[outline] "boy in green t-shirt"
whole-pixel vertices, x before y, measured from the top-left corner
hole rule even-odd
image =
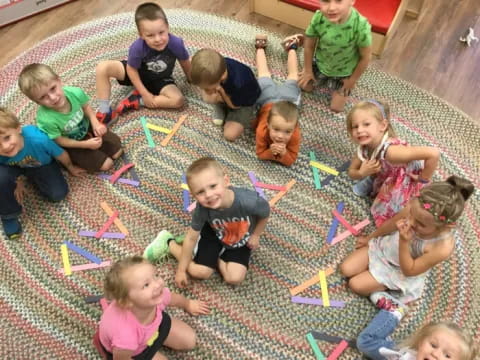
[[[88,103],[89,98],[81,88],[64,86],[59,77],[49,66],[42,64],[30,64],[23,68],[20,74],[18,82],[21,91],[33,101],[40,105],[37,114],[37,126],[53,140],[67,151],[73,163],[89,172],[108,171],[113,165],[113,160],[121,156],[122,152],[120,138],[98,121],[93,110]]]
[[[312,91],[314,82],[317,76],[320,86],[325,86],[333,91],[330,106],[331,110],[338,112],[343,111],[347,99],[354,86],[369,64],[371,55],[371,28],[367,19],[362,16],[353,7],[355,0],[319,0],[320,10],[315,13],[305,33],[304,48],[304,68],[300,75],[298,83],[301,88],[306,91]],[[284,40],[284,45],[287,49],[291,43],[296,43],[301,35],[295,35]]]

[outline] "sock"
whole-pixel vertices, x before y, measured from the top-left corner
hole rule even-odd
[[[111,110],[110,106],[110,102],[107,98],[107,100],[103,100],[99,99],[98,102],[98,111],[102,113],[107,113]]]
[[[139,98],[139,103],[141,106],[145,106],[144,102],[142,97]]]

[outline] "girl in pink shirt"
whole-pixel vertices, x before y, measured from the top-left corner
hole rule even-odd
[[[116,262],[107,275],[104,284],[106,297],[112,301],[101,317],[99,329],[100,341],[106,352],[109,359],[167,359],[159,351],[162,345],[177,350],[188,350],[193,349],[196,343],[196,335],[194,330],[183,321],[170,317],[164,310],[168,305],[181,308],[192,315],[209,314],[209,308],[207,304],[201,301],[187,299],[183,296],[172,292],[166,287],[163,279],[158,276],[156,268],[145,259],[139,256],[132,256]]]

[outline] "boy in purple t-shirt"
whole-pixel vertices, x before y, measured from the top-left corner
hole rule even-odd
[[[131,44],[127,61],[109,60],[100,62],[96,68],[96,81],[98,105],[97,118],[100,122],[107,124],[124,112],[131,109],[138,109],[140,105],[150,108],[180,108],[184,102],[184,98],[181,92],[175,84],[172,74],[177,58],[188,80],[190,76],[190,58],[182,39],[169,33],[168,21],[164,12],[161,7],[154,3],[143,3],[137,7],[135,14],[135,20],[140,37]],[[134,86],[134,90],[128,97],[121,101],[117,108],[113,112],[110,103],[110,97],[111,89],[110,78],[114,78],[122,85]]]

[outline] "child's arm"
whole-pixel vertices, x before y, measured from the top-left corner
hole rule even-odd
[[[310,81],[316,81],[313,72],[313,57],[317,40],[317,37],[311,37],[306,35],[304,39],[304,64],[303,69],[299,76],[298,83],[299,87],[303,89],[307,86]]]
[[[154,95],[149,92],[146,88],[141,80],[137,69],[127,64],[126,67],[127,74],[131,82],[135,88],[140,94],[146,107],[152,108],[156,107],[154,99]]]
[[[186,77],[188,82],[190,83],[191,81],[190,75],[191,71],[191,58],[184,60],[179,60],[179,63]]]
[[[360,47],[359,50],[360,55],[360,59],[355,69],[350,77],[343,80],[343,86],[341,90],[347,95],[351,89],[353,89],[356,83],[368,66],[371,59],[371,46],[366,47]]]
[[[55,158],[74,176],[79,176],[86,172],[87,171],[75,165],[71,162],[71,159],[67,151],[65,151],[60,155]]]
[[[228,96],[222,86],[219,86],[217,90],[220,95],[224,101],[227,106],[232,109],[238,109],[239,107],[234,105],[230,97],[231,96]]]
[[[426,180],[430,180],[434,172],[438,165],[440,154],[439,150],[437,148],[426,146],[411,146],[393,145],[388,148],[385,156],[386,160],[394,164],[405,164],[411,161],[418,160],[424,160],[424,167],[420,174],[420,178]]]
[[[112,350],[113,360],[131,360],[133,356],[133,350],[132,350],[113,348]]]
[[[365,161],[362,162],[355,154],[348,169],[348,174],[351,179],[358,180],[362,179],[366,177],[377,173],[381,171],[381,165],[380,161],[374,159]]]
[[[171,300],[169,305],[175,307],[181,308],[190,314],[196,316],[209,314],[210,310],[208,304],[202,301],[188,299],[182,295],[177,293],[171,292]]]
[[[436,246],[432,250],[427,252],[415,259],[413,259],[410,253],[409,245],[412,240],[412,232],[411,225],[407,219],[401,219],[396,223],[399,233],[399,260],[402,273],[406,276],[416,276],[425,272],[437,264],[448,258],[451,254],[453,250],[453,243],[450,247],[445,243],[441,243]]]
[[[192,227],[188,230],[182,246],[182,250],[175,278],[175,282],[178,287],[183,288],[188,284],[187,269],[192,259],[192,254],[197,240],[200,232],[193,229]]]
[[[100,123],[96,117],[95,113],[91,106],[87,103],[82,106],[84,113],[89,119],[92,128],[95,136],[101,137],[102,136],[107,132],[107,128],[104,124]]]
[[[252,250],[256,250],[259,246],[259,238],[265,229],[266,226],[269,218],[268,216],[266,217],[258,220],[257,224],[255,228],[248,241],[247,246]]]
[[[67,148],[81,148],[95,150],[99,148],[102,144],[102,138],[100,137],[96,137],[85,140],[80,141],[68,138],[69,137],[60,136],[54,139],[56,143],[62,147]]]

